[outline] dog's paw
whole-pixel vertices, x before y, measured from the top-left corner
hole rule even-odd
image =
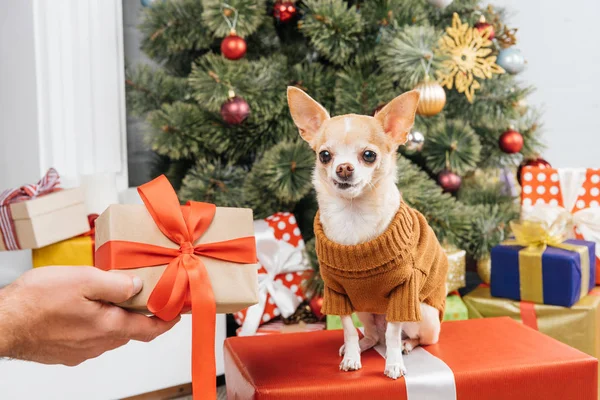
[[[402,353],[405,354],[410,354],[411,351],[419,345],[419,340],[417,339],[405,339],[403,340],[402,341]]]
[[[360,352],[363,352],[370,349],[379,343],[379,341],[374,338],[368,337],[364,337],[359,340],[359,346]],[[344,344],[340,347],[339,352],[339,356],[344,356],[345,352],[346,345]]]
[[[350,371],[357,370],[362,368],[361,361],[360,352],[359,348],[355,345],[345,346],[345,345],[340,348],[340,353],[343,354],[343,359],[339,366],[340,370],[346,371]]]
[[[403,362],[399,363],[386,363],[384,374],[390,378],[395,380],[405,375],[406,375],[407,371],[405,366]]]
[[[407,371],[403,360],[401,348],[387,348],[386,355],[386,363],[384,373],[387,376],[392,379],[397,379],[405,375]]]

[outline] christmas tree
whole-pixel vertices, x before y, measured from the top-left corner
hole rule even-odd
[[[351,113],[372,115],[395,96],[415,88],[421,92],[419,114],[406,146],[401,147],[398,157],[398,184],[404,200],[424,214],[440,240],[464,249],[476,260],[486,260],[491,248],[504,238],[509,221],[518,216],[511,179],[522,160],[532,159],[540,146],[538,114],[524,102],[531,89],[515,79],[525,63],[516,47],[515,30],[505,25],[504,10],[481,6],[478,0],[374,0],[367,1],[315,0],[276,2],[261,0],[154,0],[145,9],[142,23],[143,51],[160,65],[156,70],[142,64],[127,70],[128,112],[147,117],[147,140],[157,154],[156,173],[165,173],[179,191],[180,199],[212,202],[220,206],[251,207],[259,219],[278,211],[293,211],[311,251],[312,225],[317,206],[310,179],[316,154],[301,140],[291,119],[286,100],[286,86],[298,86],[336,115]]]

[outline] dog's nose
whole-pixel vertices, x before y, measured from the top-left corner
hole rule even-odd
[[[339,165],[338,165],[336,169],[336,173],[338,177],[344,179],[348,179],[352,176],[354,169],[353,165],[349,163],[343,163]]]

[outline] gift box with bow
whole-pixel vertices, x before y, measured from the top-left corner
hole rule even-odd
[[[543,222],[524,221],[510,223],[515,238],[505,241],[500,245],[493,248],[491,252],[491,296],[551,305],[569,307],[583,297],[594,287],[596,270],[592,265],[595,255],[595,243],[579,240],[565,240],[566,222],[562,217],[549,227]]]
[[[111,205],[96,221],[96,267],[116,273],[136,274],[144,281],[142,292],[120,306],[151,313],[164,320],[172,320],[180,314],[192,310],[192,385],[195,399],[216,399],[215,378],[216,374],[214,353],[216,313],[232,313],[256,303],[258,299],[257,288],[257,264],[252,213],[250,209],[220,208],[208,203],[190,202],[181,207],[175,192],[165,176],[161,176],[137,189],[145,205]]]
[[[417,348],[403,357],[408,372],[403,378],[392,380],[384,375],[385,349],[382,344],[361,353],[362,370],[348,372],[340,371],[338,366],[340,362],[339,349],[343,341],[343,331],[329,330],[310,333],[228,338],[225,343],[225,370],[228,398],[239,400],[349,399],[462,400],[501,400],[564,399],[597,400],[597,380],[598,360],[508,318],[492,318],[463,321],[444,322],[438,344]]]
[[[59,265],[62,266],[94,266],[95,242],[95,221],[98,216],[97,214],[89,214],[88,219],[90,230],[82,235],[40,248],[32,250],[32,260],[34,268]]]
[[[534,167],[523,167],[522,172],[521,217],[525,220],[543,221],[550,227],[557,219],[562,218],[568,220],[569,230],[573,238],[596,242],[595,259],[591,259],[593,267],[600,268],[600,169],[542,169]],[[596,273],[596,283],[600,285],[600,273]]]
[[[237,333],[242,336],[252,335],[256,333],[260,325],[280,316],[284,318],[290,317],[305,298],[303,283],[310,275],[312,271],[305,253],[305,245],[293,214],[288,212],[280,212],[261,220],[254,221],[254,228],[256,240],[257,255],[260,265],[258,272],[259,292],[259,300],[257,304],[234,315],[236,321],[241,327]]]
[[[58,173],[54,169],[50,169],[42,179],[36,184],[25,185],[21,187],[7,190],[0,193],[0,251],[7,250],[34,249],[43,247],[82,234],[89,229],[84,202],[84,193],[78,188],[63,190],[59,188],[60,180]]]

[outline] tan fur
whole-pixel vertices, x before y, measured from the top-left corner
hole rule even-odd
[[[302,138],[307,141],[317,154],[317,158],[313,180],[317,194],[322,225],[326,236],[331,240],[340,244],[351,245],[362,243],[377,237],[387,229],[400,205],[400,193],[396,185],[396,151],[399,145],[405,144],[414,120],[420,94],[415,91],[408,92],[395,98],[373,117],[351,114],[331,118],[326,110],[312,98],[298,88],[288,86],[288,102],[291,114]],[[341,316],[344,329],[344,344],[340,350],[344,357],[339,368],[346,371],[361,369],[360,352],[380,342],[387,341],[387,354],[385,374],[394,380],[406,373],[401,351],[410,351],[417,341],[422,344],[434,344],[437,340],[440,327],[437,309],[425,304],[421,304],[422,321],[417,323],[388,323],[385,334],[377,326],[382,316],[365,313],[358,313],[365,327],[365,337],[359,340],[349,315]],[[350,179],[341,181],[336,174],[336,166],[350,163],[355,169]],[[365,162],[363,156],[365,149],[377,153],[376,161],[372,163]],[[318,156],[321,151],[329,151],[332,160],[326,164],[321,163]],[[411,340],[405,343],[401,341],[402,327]]]

